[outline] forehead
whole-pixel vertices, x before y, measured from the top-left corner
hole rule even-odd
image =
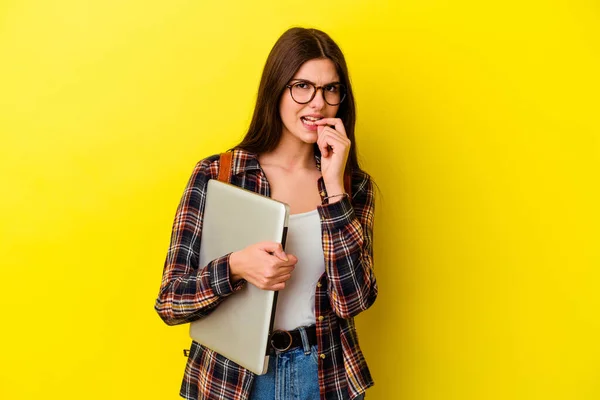
[[[335,64],[329,59],[314,59],[306,62],[299,68],[293,79],[301,79],[313,82],[317,84],[321,84],[339,81],[339,77],[336,70]]]

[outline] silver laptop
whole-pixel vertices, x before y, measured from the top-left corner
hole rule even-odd
[[[230,184],[214,180],[209,180],[207,190],[201,239],[199,266],[205,266],[212,260],[231,252],[236,251],[261,241],[271,241],[281,243],[285,246],[289,214],[288,205]],[[267,348],[268,338],[273,326],[277,292],[262,290],[247,282],[241,290],[230,295],[207,316],[190,324],[191,338],[245,368],[259,375],[267,372],[268,363]]]

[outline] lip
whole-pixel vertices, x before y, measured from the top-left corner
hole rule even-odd
[[[310,117],[319,119],[323,117],[322,116],[318,114],[312,114],[308,115],[305,115],[299,118],[300,121],[303,127],[307,130],[311,132],[317,132],[318,130],[318,126],[317,124],[313,122],[309,124],[306,123],[304,117]]]
[[[324,118],[324,116],[320,114],[309,114],[305,115],[302,115],[301,118],[303,117],[307,117],[320,118],[320,119]]]

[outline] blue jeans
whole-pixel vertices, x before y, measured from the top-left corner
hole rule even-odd
[[[267,373],[255,377],[249,400],[319,400],[320,394],[318,380],[318,350],[316,345],[310,346],[304,328],[300,327],[303,345],[269,357],[269,363]],[[361,395],[354,400],[362,400],[365,395]]]

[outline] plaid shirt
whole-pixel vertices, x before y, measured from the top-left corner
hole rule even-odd
[[[316,325],[319,356],[318,375],[321,400],[353,399],[374,384],[358,343],[353,317],[373,305],[378,291],[372,263],[372,237],[374,213],[374,194],[370,176],[356,170],[351,178],[352,202],[347,197],[335,203],[318,206],[322,231],[322,242],[325,260],[325,272],[317,283],[315,302]],[[154,308],[167,325],[188,323],[207,315],[227,297],[243,287],[244,279],[232,286],[229,275],[229,254],[213,260],[206,266],[198,265],[200,242],[207,183],[209,179],[218,179],[219,155],[215,155],[198,162],[185,190],[175,216],[170,245],[164,267],[161,288]],[[255,374],[196,342],[192,342],[180,393],[186,399],[219,399],[246,400],[249,396]],[[231,183],[270,198],[270,188],[256,155],[236,148],[232,158]],[[322,200],[327,195],[324,180],[319,178],[318,187]],[[317,155],[317,166],[320,170],[320,160]]]

